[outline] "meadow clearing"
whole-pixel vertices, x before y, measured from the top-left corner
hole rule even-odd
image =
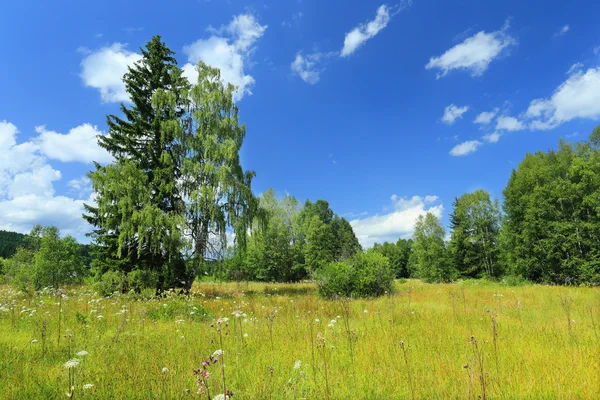
[[[6,286],[0,287],[0,399],[57,399],[61,398],[128,399],[222,398],[224,387],[233,392],[233,399],[303,399],[502,398],[557,399],[600,398],[600,289],[529,285],[514,287],[481,281],[468,281],[451,284],[427,284],[414,280],[397,283],[395,293],[377,299],[325,300],[318,296],[312,284],[196,283],[189,298],[172,294],[159,299],[144,299],[133,295],[97,296],[86,286],[26,295]]]

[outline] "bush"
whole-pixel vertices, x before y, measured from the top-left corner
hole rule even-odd
[[[349,260],[344,262],[330,263],[321,270],[317,276],[319,292],[324,297],[331,298],[336,296],[353,297],[366,297],[379,296],[389,293],[393,290],[394,274],[390,266],[389,259],[374,251],[369,251],[365,253],[359,253]]]
[[[135,270],[127,273],[127,280],[128,290],[132,290],[137,293],[141,293],[143,289],[156,288],[158,281],[158,275],[154,272],[147,271],[141,270]]]
[[[508,286],[515,287],[521,287],[526,285],[530,283],[528,280],[523,277],[519,275],[507,275],[502,279],[502,283]]]
[[[99,295],[106,296],[116,292],[122,293],[127,291],[127,276],[121,271],[110,271],[103,274],[95,285],[95,288]]]

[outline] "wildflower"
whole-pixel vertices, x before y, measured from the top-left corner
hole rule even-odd
[[[212,399],[214,400],[225,400],[229,399],[229,396],[227,396],[223,394],[219,394]]]
[[[368,312],[368,310],[365,309],[364,312],[366,315]]]
[[[162,369],[162,373],[164,374],[168,372],[168,368],[167,367],[163,367]]]
[[[31,343],[36,343],[39,341],[37,339],[33,339],[32,338]]]
[[[78,352],[75,354],[81,357],[83,357],[89,355],[89,353],[87,351],[83,350]]]
[[[247,332],[246,334],[245,332],[243,335],[244,338],[247,338],[248,336]]]
[[[92,388],[93,388],[94,385],[89,383],[87,384],[85,384],[82,386],[83,390],[88,390]]]
[[[294,365],[294,369],[300,369],[301,365],[301,361],[300,360],[296,360]]]
[[[217,324],[223,324],[228,322],[229,320],[229,318],[225,317],[221,318],[220,318],[217,320]]]
[[[69,369],[75,368],[80,364],[80,360],[76,358],[74,358],[69,360],[64,364],[64,368]]]
[[[215,356],[215,358],[220,356],[224,354],[223,350],[219,349],[215,351],[212,355],[214,358]]]

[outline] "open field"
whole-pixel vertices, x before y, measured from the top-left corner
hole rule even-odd
[[[223,371],[227,386],[238,399],[276,399],[301,398],[320,399],[475,398],[600,399],[600,289],[535,286],[511,287],[484,282],[470,281],[456,284],[432,285],[411,280],[397,285],[396,294],[373,300],[329,301],[318,298],[312,285],[240,284],[196,284],[189,298],[174,296],[146,301],[126,295],[100,299],[85,287],[65,290],[66,297],[48,292],[29,298],[3,285],[0,292],[0,399],[66,398],[72,379],[74,398],[122,399],[208,397],[198,395],[198,376],[193,374],[212,353],[222,348],[224,354],[208,366],[210,399],[223,392]],[[64,364],[75,357],[80,363],[69,370]]]

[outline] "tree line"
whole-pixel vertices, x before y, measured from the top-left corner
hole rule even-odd
[[[558,150],[528,154],[511,175],[503,194],[503,206],[484,189],[465,194],[454,200],[448,241],[441,221],[431,213],[416,219],[413,237],[375,245],[364,252],[349,222],[333,212],[326,200],[300,202],[287,193],[280,199],[272,189],[257,197],[252,192],[253,171],[243,169],[238,155],[246,134],[233,98],[235,87],[222,82],[219,71],[201,62],[197,65],[198,81],[191,83],[182,74],[172,51],[156,36],[141,49],[142,59],[129,68],[123,79],[131,101],[121,105],[121,115],[107,115],[108,134],[98,136],[98,143],[113,156],[114,161],[107,165],[97,164],[89,174],[96,201],[85,206],[85,218],[93,228],[91,254],[83,256],[71,237],[61,238],[56,227],[37,228],[26,238],[0,232],[5,258],[0,267],[8,279],[33,282],[35,287],[79,281],[87,274],[107,293],[153,287],[158,293],[168,288],[189,289],[196,278],[207,275],[228,279],[290,282],[317,278],[323,293],[380,294],[390,290],[392,279],[413,277],[436,283],[463,278],[500,278],[511,275],[537,282],[568,284],[600,284],[600,127],[595,129],[588,140],[574,145],[561,141]],[[61,257],[55,268],[46,260]],[[39,272],[37,277],[28,273],[28,269]]]

